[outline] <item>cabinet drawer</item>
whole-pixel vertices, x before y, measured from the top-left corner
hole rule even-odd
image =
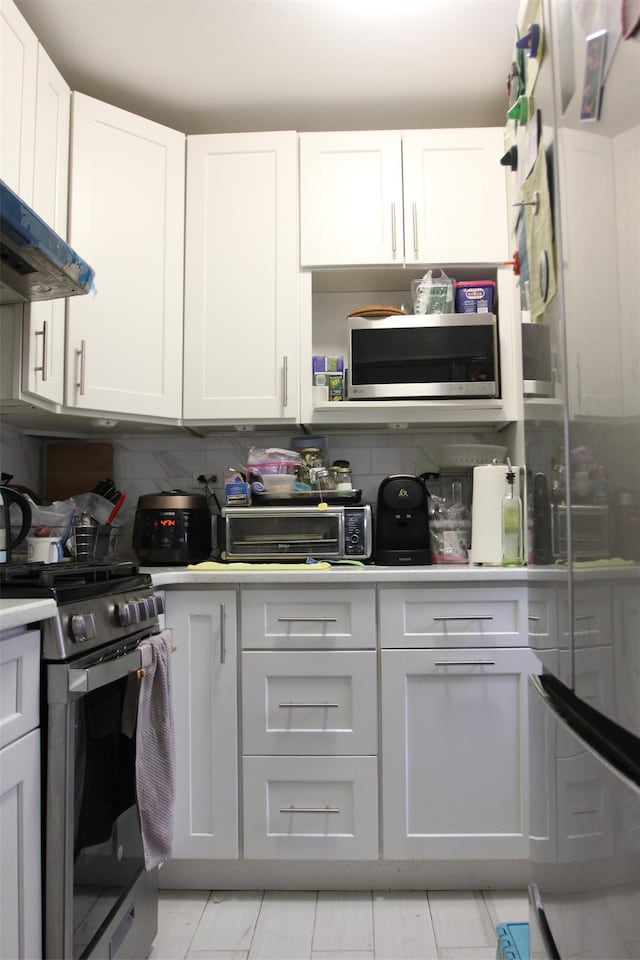
[[[39,726],[40,637],[38,631],[22,632],[0,638],[0,747],[5,746]]]
[[[243,749],[244,754],[315,755],[375,755],[377,751],[377,694],[376,655],[375,651],[289,652],[267,652],[252,651],[242,653]]]
[[[244,762],[244,853],[245,859],[378,859],[377,759],[372,757],[245,757]]]
[[[526,594],[525,589],[503,586],[496,588],[462,588],[444,585],[425,588],[381,588],[379,599],[380,634],[382,647],[397,648],[425,647],[512,646],[527,645]]]
[[[243,590],[241,594],[241,626],[242,648],[247,649],[287,649],[376,648],[375,589],[350,586],[349,588],[269,589]]]

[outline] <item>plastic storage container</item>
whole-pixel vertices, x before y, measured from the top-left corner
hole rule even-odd
[[[455,313],[492,313],[495,294],[495,282],[487,280],[477,281],[459,281],[455,283]]]

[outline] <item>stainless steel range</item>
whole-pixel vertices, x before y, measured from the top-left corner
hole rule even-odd
[[[135,787],[136,738],[122,733],[122,717],[128,680],[141,668],[140,642],[160,631],[161,598],[154,594],[150,577],[131,564],[97,562],[93,564],[32,564],[3,567],[0,577],[4,597],[52,597],[58,604],[58,617],[45,621],[42,637],[41,715],[43,771],[44,870],[43,899],[44,957],[59,960],[75,958],[144,958],[149,954],[157,929],[157,870],[145,871]]]

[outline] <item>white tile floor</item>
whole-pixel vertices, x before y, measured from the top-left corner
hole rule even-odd
[[[483,892],[475,891],[435,892],[413,891],[318,892],[296,891],[164,891],[160,892],[159,929],[150,960],[352,960],[494,960],[496,953],[496,923],[527,921],[527,892],[501,891]]]

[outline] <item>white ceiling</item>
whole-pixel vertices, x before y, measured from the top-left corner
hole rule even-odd
[[[17,5],[72,88],[188,133],[270,130],[387,129],[496,125],[505,123],[507,73],[511,60],[519,0],[158,0],[16,0]]]

